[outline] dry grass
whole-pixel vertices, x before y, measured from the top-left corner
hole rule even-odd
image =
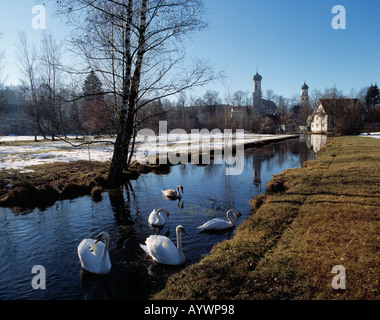
[[[12,170],[11,174],[8,170],[0,170],[0,177],[0,205],[5,206],[23,208],[44,207],[54,204],[57,199],[71,199],[81,195],[90,194],[93,189],[102,187],[106,185],[106,180],[108,167],[107,163],[97,162],[79,161],[70,163],[54,163],[28,167],[28,169],[35,171],[25,173],[18,170]]]
[[[235,238],[215,246],[210,254],[198,263],[187,268],[170,278],[165,289],[153,297],[157,299],[379,299],[380,257],[380,141],[376,139],[355,137],[330,138],[316,161],[307,162],[306,168],[287,170],[273,177],[268,186],[271,191],[266,196],[253,199],[252,203],[255,207],[254,213],[238,228]],[[334,265],[343,265],[346,270],[347,281],[345,290],[334,290],[330,284],[335,275],[331,271]]]
[[[82,161],[76,161],[68,163],[59,162],[41,165],[27,167],[22,170],[0,170],[0,206],[10,207],[19,209],[21,208],[32,209],[36,207],[44,208],[53,205],[58,199],[73,199],[79,196],[86,195],[90,195],[94,201],[100,201],[102,190],[110,187],[107,182],[107,178],[110,162]],[[124,174],[124,180],[136,179],[142,174],[152,172],[157,174],[168,173],[170,169],[170,165],[152,165],[148,164],[144,165],[134,162]],[[26,170],[33,170],[33,172],[22,172]]]

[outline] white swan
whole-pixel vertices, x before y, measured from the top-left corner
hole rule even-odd
[[[92,239],[86,239],[82,240],[78,247],[78,255],[83,269],[92,273],[99,274],[106,274],[110,272],[111,264],[108,249],[110,238],[107,232],[101,232],[98,236],[96,240]],[[104,240],[105,244],[100,241]]]
[[[227,217],[228,221],[218,218],[213,219],[209,221],[198,227],[198,229],[206,230],[210,231],[223,230],[229,229],[235,226],[235,222],[230,215],[234,215],[236,222],[238,218],[237,216],[238,212],[236,210],[232,209],[227,211]]]
[[[178,185],[176,189],[176,190],[171,189],[167,190],[161,190],[161,193],[162,191],[164,197],[171,199],[180,199],[181,197],[179,190],[181,189],[182,194],[183,192],[183,186],[179,185]]]
[[[162,226],[164,225],[166,221],[166,217],[169,218],[169,212],[166,210],[161,208],[157,210],[155,208],[150,214],[148,220],[149,224],[153,226]]]
[[[180,265],[186,262],[186,258],[182,250],[182,243],[181,232],[186,233],[184,227],[180,225],[176,227],[177,244],[177,248],[170,239],[164,236],[158,235],[152,235],[147,238],[144,245],[140,244],[141,248],[150,256],[157,262],[162,264],[169,265]]]

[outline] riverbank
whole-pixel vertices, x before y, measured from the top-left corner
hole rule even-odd
[[[110,161],[59,161],[60,157],[55,163],[53,155],[48,155],[49,161],[43,164],[29,166],[27,165],[23,166],[19,164],[14,168],[0,170],[0,206],[22,209],[45,208],[54,204],[57,200],[72,199],[85,195],[91,195],[94,201],[101,201],[101,194],[103,190],[110,188],[107,183],[107,177]],[[170,171],[171,164],[166,160],[167,164],[160,164],[159,154],[154,159],[157,164],[141,164],[137,161],[133,162],[123,177],[126,184],[130,180],[136,180],[140,175],[152,172],[158,174],[164,174]],[[279,142],[285,140],[298,138],[297,134],[284,136],[265,137],[265,139],[250,139],[244,140],[244,148],[260,148],[267,144]],[[16,162],[20,162],[23,158],[28,157],[26,164],[34,159],[29,159],[31,151],[23,152],[26,145],[35,149],[35,144],[25,141],[18,141],[16,142],[5,142],[7,148],[11,148],[15,146],[18,148]],[[43,149],[38,155],[39,159],[41,155],[46,159],[46,152],[53,148],[49,145],[47,150]],[[216,149],[209,150],[212,159]],[[188,158],[188,162],[192,163],[192,156],[189,152]],[[66,150],[65,153],[74,153],[70,150]],[[93,158],[95,153],[92,149],[91,153]],[[233,145],[232,150],[234,151],[237,146]],[[43,148],[43,141],[39,143]],[[32,156],[37,152],[34,149]],[[100,155],[94,158],[101,159]],[[98,152],[104,152],[99,149]],[[225,150],[221,147],[222,152]],[[69,155],[74,159],[73,155]]]
[[[252,214],[236,231],[234,238],[216,245],[211,252],[198,263],[190,266],[170,278],[165,289],[152,298],[157,299],[318,299],[379,299],[380,259],[379,241],[380,233],[380,141],[376,139],[357,137],[330,138],[316,160],[307,162],[304,168],[286,170],[272,178],[267,185],[268,192],[251,200]],[[338,264],[346,269],[346,289],[333,289],[331,283],[336,274],[332,273],[332,268]]]

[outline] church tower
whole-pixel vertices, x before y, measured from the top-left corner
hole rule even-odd
[[[309,89],[308,85],[304,82],[304,83],[301,89],[300,104],[301,106],[305,106],[309,105],[309,100],[308,89]]]
[[[253,96],[253,105],[254,109],[260,112],[261,109],[262,95],[261,85],[262,77],[257,71],[256,75],[253,78],[254,85]]]

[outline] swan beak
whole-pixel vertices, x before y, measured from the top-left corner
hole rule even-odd
[[[96,245],[99,241],[103,240],[102,239],[102,236],[98,236],[95,242]]]
[[[187,235],[187,233],[184,229],[180,230],[186,235]]]

